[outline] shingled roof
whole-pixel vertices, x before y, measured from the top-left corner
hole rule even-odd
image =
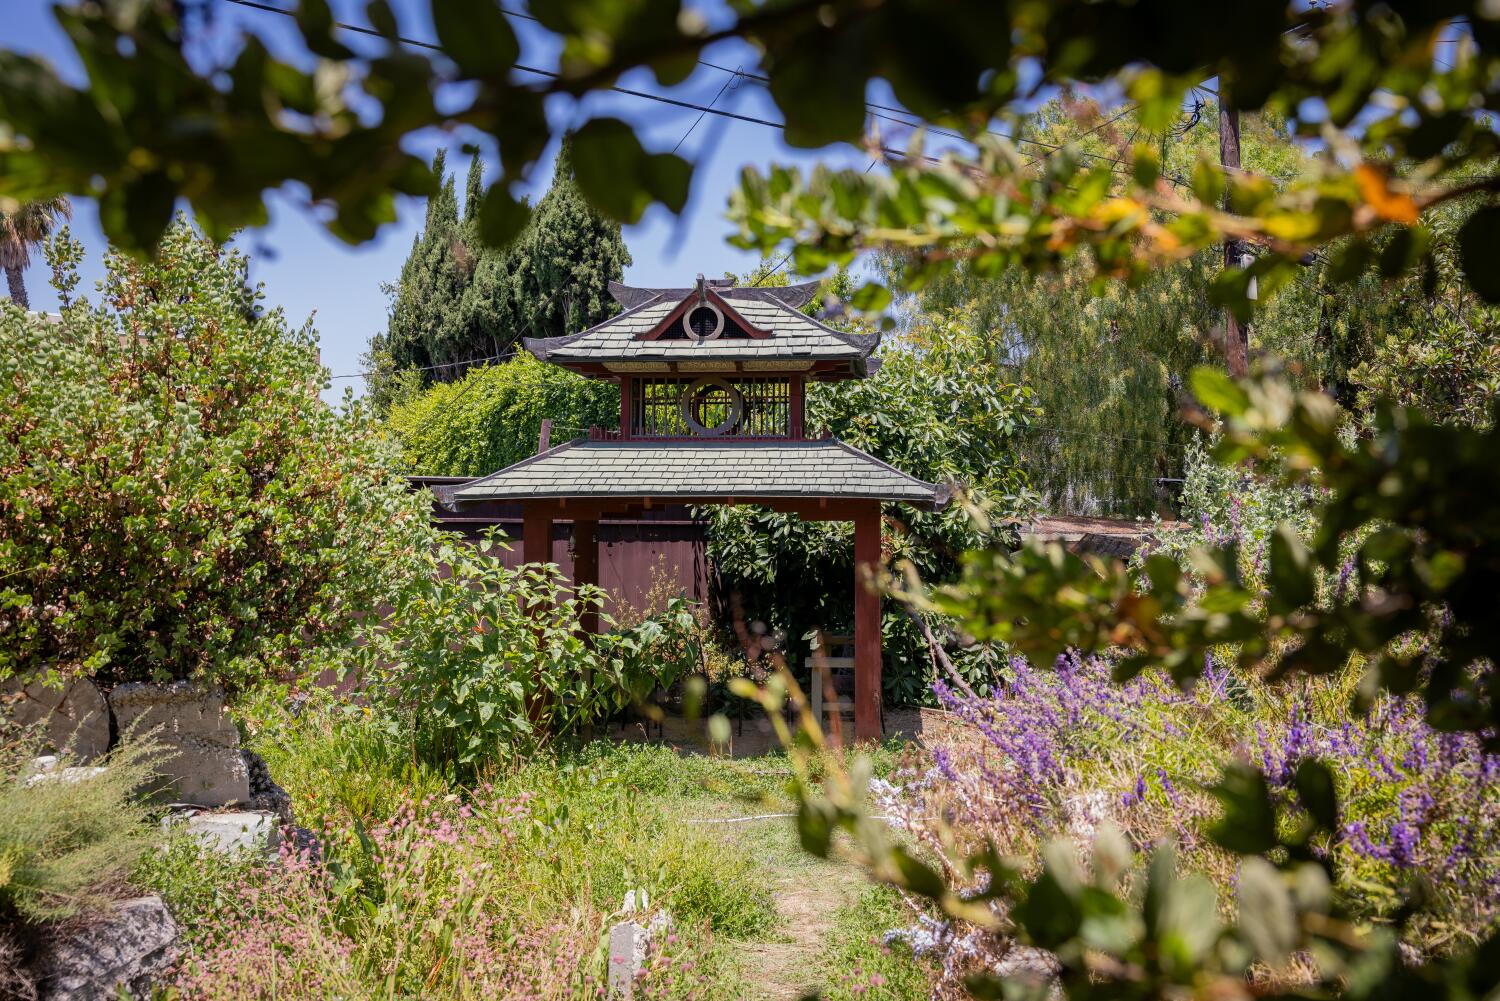
[[[586,372],[631,372],[708,370],[705,366],[718,364],[745,371],[806,371],[816,366],[834,376],[867,376],[879,365],[871,355],[881,339],[879,334],[860,335],[838,331],[792,308],[783,298],[767,294],[784,290],[714,286],[708,290],[760,336],[728,336],[700,341],[684,338],[646,338],[670,317],[696,289],[631,290],[651,295],[639,298],[631,308],[580,333],[558,337],[524,339],[524,347],[539,359]]]
[[[453,489],[443,500],[451,506],[471,501],[570,498],[641,498],[712,500],[803,499],[829,498],[896,501],[927,508],[942,507],[948,500],[948,488],[928,484],[836,439],[764,442],[613,440],[576,439]]]

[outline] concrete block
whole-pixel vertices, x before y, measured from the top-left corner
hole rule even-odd
[[[274,853],[280,844],[279,821],[275,814],[267,811],[236,811],[232,812],[203,812],[192,815],[185,822],[186,830],[206,847],[228,855],[247,851]]]
[[[109,714],[105,699],[93,682],[87,679],[77,679],[60,688],[51,687],[40,681],[23,682],[12,677],[0,683],[0,712],[5,712],[13,722],[23,726],[43,724],[46,741],[52,751],[67,752],[77,761],[87,762],[102,756],[108,750],[110,738]]]
[[[238,731],[224,709],[223,692],[184,682],[167,684],[127,683],[112,688],[108,699],[119,732],[153,737],[165,746],[166,753],[157,771],[163,781],[159,796],[180,802],[205,806],[224,806],[250,802],[249,769],[240,751]]]

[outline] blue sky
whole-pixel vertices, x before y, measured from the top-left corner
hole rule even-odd
[[[336,377],[356,373],[370,334],[385,327],[387,300],[380,286],[395,279],[422,221],[424,201],[405,198],[398,208],[398,220],[368,244],[352,248],[327,234],[291,190],[271,194],[269,226],[242,234],[238,244],[252,254],[252,279],[264,283],[268,303],[283,307],[294,324],[313,314],[325,363]],[[640,285],[679,284],[699,271],[711,276],[753,268],[758,258],[726,244],[731,225],[723,217],[728,196],[745,164],[764,168],[773,162],[865,166],[870,161],[850,145],[811,152],[785,146],[777,130],[709,115],[688,135],[679,152],[696,164],[692,197],[681,218],[658,207],[624,233],[634,260],[625,280]],[[608,112],[633,123],[647,148],[670,151],[685,135],[698,113],[619,95],[607,94],[589,98],[582,110],[563,98],[548,108],[555,121],[569,124],[581,114]],[[70,79],[81,80],[81,71],[45,0],[5,0],[5,46],[43,56]],[[274,51],[287,51],[295,31],[290,19],[221,2],[215,7],[214,47],[229,48],[245,30],[259,34]],[[701,66],[684,84],[666,91],[646,72],[621,81],[630,87],[707,105],[724,85],[727,74]],[[85,287],[90,289],[101,273],[104,243],[93,202],[76,198],[73,232],[86,246]],[[781,118],[763,86],[743,80],[715,105],[773,121]],[[467,167],[458,149],[463,138],[437,132],[409,137],[410,150],[428,157],[440,146],[449,146],[461,172]],[[35,309],[57,308],[45,263],[36,259],[26,276]],[[518,20],[527,63],[552,65],[554,54],[534,25]],[[726,41],[705,56],[720,65],[754,67],[754,54],[744,45]],[[421,39],[435,37],[411,4],[397,1],[404,36]],[[363,24],[360,2],[333,0],[338,20]],[[546,161],[533,174],[532,200],[544,191],[552,170]],[[326,397],[335,402],[348,385],[362,391],[360,379],[336,379]],[[361,45],[359,37],[345,34],[350,45]],[[276,0],[280,6],[292,7],[292,0]]]

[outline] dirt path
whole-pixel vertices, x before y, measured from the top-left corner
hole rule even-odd
[[[726,849],[760,856],[777,875],[771,889],[779,920],[777,928],[763,941],[744,943],[737,948],[745,978],[755,988],[754,998],[764,1001],[794,1001],[812,991],[828,987],[824,979],[827,972],[819,958],[839,910],[857,900],[864,876],[851,864],[818,859],[801,851],[789,820],[779,819],[714,826],[725,833]]]
[[[745,953],[747,978],[757,989],[757,996],[771,1001],[794,1001],[815,990],[826,987],[823,978],[825,971],[817,960],[833,924],[833,913],[855,899],[856,881],[842,871],[829,878],[792,882],[778,888],[775,905],[782,919],[781,934],[786,940],[747,946]]]

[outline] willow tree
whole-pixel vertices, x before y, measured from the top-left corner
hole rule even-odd
[[[1100,281],[1095,261],[1081,257],[1039,276],[1014,268],[992,275],[961,264],[904,302],[917,315],[964,307],[1006,374],[1030,388],[1043,413],[1018,442],[1023,466],[1051,510],[1080,514],[1132,516],[1170,511],[1190,430],[1180,419],[1185,379],[1194,366],[1211,362],[1219,355],[1223,312],[1209,291],[1223,264],[1217,249],[1147,273],[1132,284]],[[1036,169],[1046,169],[1053,154],[1045,151],[1072,139],[1075,148],[1067,154],[1100,159],[1121,156],[1133,141],[1151,141],[1160,152],[1164,176],[1189,171],[1195,158],[1216,143],[1216,107],[1208,94],[1184,107],[1181,118],[1169,127],[1146,135],[1135,113],[1106,114],[1093,102],[1063,95],[1026,119],[1019,133],[1037,148]],[[1252,339],[1272,337],[1281,347],[1306,345],[1317,337],[1317,296],[1310,287],[1285,289],[1257,319]],[[1268,115],[1246,117],[1242,135],[1245,166],[1273,178],[1293,175],[1304,157],[1294,146],[1282,120]],[[886,277],[899,284],[906,261],[891,255],[882,262]],[[1335,367],[1342,375],[1356,358]]]

